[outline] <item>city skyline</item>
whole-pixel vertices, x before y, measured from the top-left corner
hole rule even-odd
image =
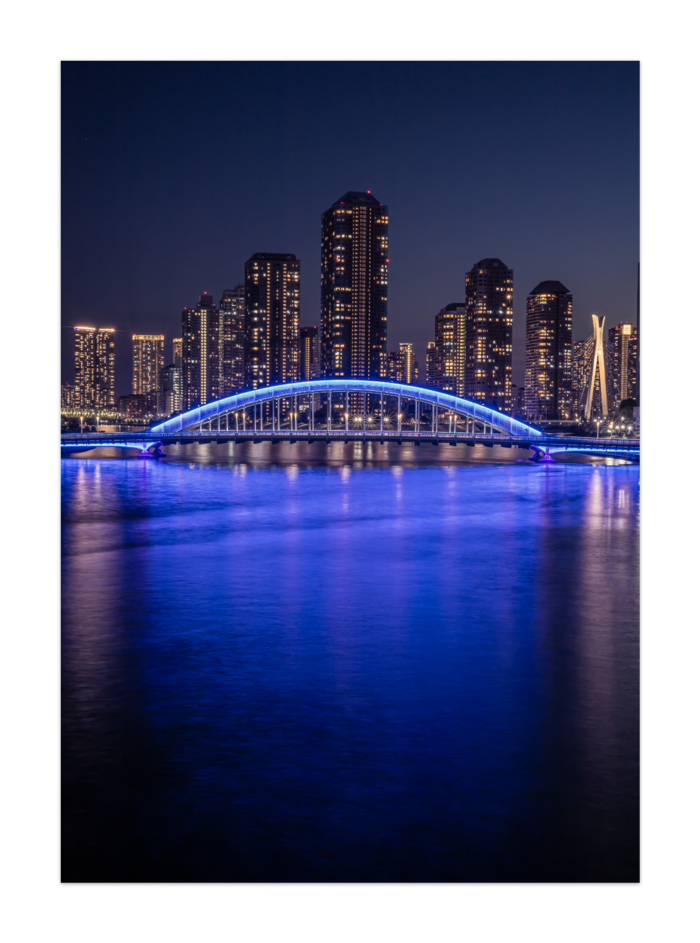
[[[63,325],[109,323],[116,328],[118,392],[128,390],[129,345],[132,333],[164,333],[168,344],[180,333],[180,313],[205,290],[214,296],[243,279],[245,259],[261,249],[296,253],[305,274],[299,324],[321,324],[319,225],[321,212],[350,187],[370,191],[391,208],[387,350],[411,341],[423,369],[435,311],[462,297],[465,272],[481,257],[501,257],[514,271],[513,382],[524,384],[525,299],[532,285],[544,279],[560,279],[575,294],[574,340],[587,335],[591,312],[607,317],[607,323],[636,322],[636,267],[638,259],[638,63],[526,63],[222,64],[74,63],[63,66]],[[277,120],[285,124],[288,147],[273,154],[262,147],[239,149],[226,165],[201,146],[197,131],[233,111],[243,122],[255,112],[262,142]],[[366,134],[351,135],[343,115],[371,87],[385,88],[391,108],[374,99],[367,105]],[[460,121],[487,134],[505,128],[503,149],[466,148],[472,138]],[[559,135],[558,115],[566,126],[566,147],[547,151],[546,141]],[[521,150],[535,125],[540,139],[537,159]],[[63,381],[72,381],[72,355],[64,332]],[[451,148],[437,159],[429,146],[449,132]],[[209,214],[207,228],[189,225],[193,212]],[[328,130],[342,131],[342,145],[328,145]],[[289,94],[266,95],[283,78]],[[126,115],[120,124],[109,122],[117,107]],[[222,222],[233,212],[237,225],[222,230]],[[146,129],[144,123],[153,106],[156,126]],[[422,129],[406,151],[411,127]],[[148,110],[136,99],[147,88]],[[564,228],[559,211],[562,201],[568,206]],[[140,140],[138,162],[129,142]],[[233,87],[242,80],[249,98]],[[186,104],[174,112],[180,91]]]

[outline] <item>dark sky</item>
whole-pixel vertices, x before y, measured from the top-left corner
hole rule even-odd
[[[389,208],[389,350],[405,339],[416,345],[423,377],[425,345],[434,337],[434,316],[445,303],[464,300],[464,272],[483,257],[497,256],[515,271],[514,380],[523,384],[526,296],[541,279],[560,279],[574,294],[574,339],[589,335],[591,313],[607,316],[606,324],[636,319],[637,264],[639,257],[639,68],[637,63],[67,63],[62,66],[62,323],[117,327],[117,395],[130,392],[131,332],[165,333],[167,364],[183,306],[194,304],[205,289],[219,299],[221,290],[243,280],[244,263],[254,251],[294,252],[301,261],[301,324],[320,323],[320,214],[348,190],[369,190]],[[73,380],[71,329],[63,328],[62,380]]]

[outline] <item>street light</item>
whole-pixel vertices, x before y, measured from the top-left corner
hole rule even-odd
[[[601,420],[599,419],[596,420],[597,432],[597,440],[599,437],[599,432],[600,424]]]
[[[80,418],[81,434],[82,435],[83,433],[83,418],[84,418],[81,414]]]

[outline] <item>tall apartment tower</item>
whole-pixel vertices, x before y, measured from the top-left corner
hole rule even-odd
[[[301,338],[300,375],[302,380],[309,380],[319,378],[321,374],[320,349],[320,339],[318,326],[309,326],[300,328]]]
[[[75,376],[74,405],[78,408],[106,408],[115,405],[115,361],[114,328],[100,328],[77,326],[75,330],[75,347],[74,354]]]
[[[465,396],[466,350],[466,321],[465,304],[451,303],[439,311],[435,318],[436,376],[436,387],[457,396]]]
[[[387,351],[385,359],[385,378],[392,382],[403,382],[402,378],[403,374],[403,368],[400,351]]]
[[[640,314],[640,263],[638,262],[637,297],[637,323],[636,327],[637,347],[636,376],[636,383],[635,396],[638,405],[640,405],[641,389],[641,375],[640,346],[640,333],[641,329]]]
[[[539,283],[527,297],[526,315],[525,413],[527,418],[535,420],[561,420],[573,418],[574,413],[572,391],[572,332],[573,296],[560,281],[548,280]]]
[[[219,398],[219,317],[213,297],[206,292],[200,296],[199,303],[193,308],[184,308],[182,314],[182,406],[183,412]]]
[[[437,353],[436,342],[428,342],[426,354],[426,385],[428,388],[437,389]]]
[[[156,408],[158,391],[160,385],[161,373],[164,366],[164,335],[160,334],[143,335],[132,334],[132,394],[146,396],[148,405],[152,408]]]
[[[348,191],[322,215],[321,324],[322,359],[323,375],[327,377],[365,378],[381,378],[386,372],[386,352],[388,297],[388,209],[368,192]]]
[[[397,381],[408,384],[415,384],[418,379],[418,366],[417,357],[413,349],[412,343],[402,341],[399,345],[399,364],[400,378],[397,374]]]
[[[634,325],[622,322],[608,330],[608,347],[611,355],[614,387],[617,393],[618,403],[627,399],[637,399],[638,389],[637,381],[638,371],[638,338]]]
[[[252,389],[299,380],[300,363],[299,338],[300,316],[300,263],[294,254],[256,253],[245,263],[245,388]]]
[[[228,396],[243,389],[245,384],[245,374],[244,370],[245,356],[245,286],[241,282],[232,289],[224,289],[219,306],[219,341],[220,349],[219,382],[219,397]]]
[[[511,407],[513,296],[513,272],[498,258],[486,258],[475,264],[466,275],[465,306],[466,310],[466,357],[465,396],[476,402],[509,414]]]

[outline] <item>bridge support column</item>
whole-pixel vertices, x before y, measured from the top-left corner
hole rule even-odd
[[[416,435],[420,435],[420,427],[419,404],[419,400],[417,397],[415,400],[415,431]]]
[[[310,431],[313,432],[314,430],[314,405],[315,395],[312,391],[310,398],[310,417],[309,421],[310,425]]]
[[[348,430],[349,405],[349,395],[347,391],[345,393],[345,432],[347,436]]]
[[[384,426],[383,428],[384,414],[384,408],[383,391],[380,394],[380,433],[383,437]]]
[[[327,404],[327,433],[329,433],[331,428],[331,407],[332,393],[329,389],[328,393]]]
[[[531,458],[531,461],[545,463],[554,463],[554,460],[550,454],[548,446],[544,448],[530,444],[530,448],[534,450],[534,454]]]
[[[366,413],[367,395],[365,390],[362,394],[363,400],[363,417],[362,415],[363,423],[362,429],[363,431],[363,437],[366,432]]]
[[[401,396],[399,393],[398,398],[398,409],[397,413],[398,421],[398,432],[399,438],[401,435]]]

